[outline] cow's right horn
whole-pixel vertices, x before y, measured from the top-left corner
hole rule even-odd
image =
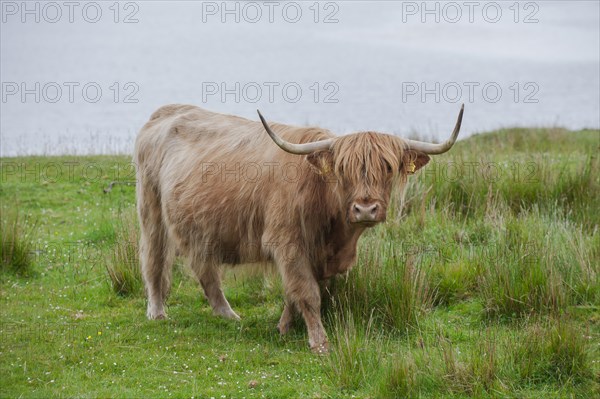
[[[333,140],[329,139],[318,141],[302,144],[297,144],[288,142],[284,140],[276,134],[271,130],[268,124],[258,109],[257,111],[260,119],[266,131],[274,142],[282,149],[287,152],[294,154],[304,155],[319,151],[330,149],[333,142]]]

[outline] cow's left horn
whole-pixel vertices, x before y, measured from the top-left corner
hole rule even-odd
[[[274,142],[282,149],[287,152],[294,154],[300,154],[298,155],[309,154],[318,151],[326,150],[330,148],[334,140],[329,139],[302,144],[297,144],[288,142],[284,140],[276,134],[271,130],[268,124],[258,109],[257,111],[260,119],[266,131]]]
[[[443,153],[448,151],[454,144],[456,140],[459,133],[462,121],[464,108],[464,104],[462,104],[455,127],[453,132],[451,136],[448,140],[443,143],[438,144],[430,143],[407,139],[405,140],[407,148],[425,153],[434,155]]]

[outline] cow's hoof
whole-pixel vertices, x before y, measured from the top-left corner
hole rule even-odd
[[[164,304],[160,303],[161,302],[155,303],[149,301],[147,305],[147,311],[146,315],[149,320],[159,320],[166,319],[167,317]]]
[[[293,323],[291,321],[286,323],[281,323],[281,321],[278,325],[278,329],[280,333],[281,336],[285,335],[289,332],[291,328]]]
[[[240,316],[235,313],[231,308],[228,309],[214,310],[214,314],[230,320],[239,321],[241,320]]]
[[[164,311],[162,312],[158,312],[154,313],[148,312],[147,315],[148,319],[151,320],[162,320],[167,319],[167,316]]]
[[[329,353],[328,343],[326,342],[323,343],[318,345],[316,345],[311,347],[311,350],[314,354],[325,355]]]

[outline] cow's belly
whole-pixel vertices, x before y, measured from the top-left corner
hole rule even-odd
[[[192,256],[205,261],[235,265],[243,263],[261,262],[266,260],[260,240],[260,231],[251,230],[247,221],[239,217],[240,215],[225,207],[215,207],[211,209],[197,208],[190,212],[181,212],[180,209],[185,208],[185,204],[173,203],[168,212],[169,223],[168,221],[170,239],[178,247],[178,252],[187,257]]]

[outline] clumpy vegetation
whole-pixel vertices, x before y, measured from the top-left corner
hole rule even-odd
[[[7,272],[22,276],[32,275],[34,245],[33,247],[33,235],[35,232],[35,223],[32,223],[28,218],[24,218],[19,212],[18,208],[2,209],[2,218],[0,222],[0,272]]]
[[[116,221],[115,242],[113,246],[113,251],[106,263],[106,268],[110,282],[110,286],[115,293],[122,296],[128,296],[138,294],[143,286],[140,267],[139,254],[139,229],[136,218],[135,209],[130,209],[126,215],[123,215]]]
[[[117,184],[107,195],[103,191],[111,181],[132,181],[134,173],[127,157],[34,157],[2,159],[2,266],[0,270],[1,321],[0,328],[0,397],[79,397],[352,398],[455,397],[583,398],[600,397],[600,214],[599,131],[571,132],[559,129],[512,129],[474,136],[458,143],[450,153],[437,158],[412,179],[405,193],[398,193],[386,223],[371,230],[361,240],[357,265],[348,275],[337,278],[324,292],[324,318],[331,343],[331,355],[318,357],[308,352],[303,322],[281,339],[275,329],[283,304],[279,279],[273,272],[266,277],[239,270],[225,272],[226,295],[243,320],[238,323],[215,318],[193,279],[177,264],[168,306],[169,320],[149,322],[145,317],[145,303],[137,263],[138,228],[134,208],[134,188]]]

